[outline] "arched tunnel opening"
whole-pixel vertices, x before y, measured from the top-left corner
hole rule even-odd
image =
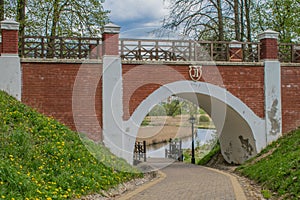
[[[139,131],[144,119],[153,108],[162,101],[170,96],[174,95],[178,98],[187,100],[198,106],[210,116],[215,128],[217,137],[219,141],[222,155],[228,163],[241,164],[258,153],[262,149],[265,144],[264,127],[264,120],[260,118],[246,105],[239,99],[231,94],[225,89],[208,83],[184,81],[178,81],[161,87],[145,99],[138,107],[133,114],[131,118],[125,126],[134,126],[131,136],[133,136],[132,148],[131,152],[135,151],[134,150],[133,146]],[[191,134],[191,128],[190,131],[186,131]]]
[[[196,163],[208,153],[216,145],[220,145],[217,143],[218,139],[214,123],[208,114],[201,108],[197,105],[185,99],[173,95],[158,103],[151,109],[143,120],[137,133],[136,142],[135,153],[138,153],[139,148],[144,148],[139,146],[146,143],[146,155],[147,159],[164,158],[173,158],[171,159],[187,162],[191,162],[192,152],[192,142],[194,142],[194,146]],[[190,121],[191,116],[195,118],[192,131],[192,125]],[[136,154],[135,158],[137,163],[142,157]]]

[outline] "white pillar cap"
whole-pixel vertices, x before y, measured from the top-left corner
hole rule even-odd
[[[112,23],[109,23],[105,25],[104,28],[104,33],[113,33],[117,34],[120,33],[120,29],[121,27]]]
[[[5,21],[1,21],[1,29],[4,30],[19,30],[19,23],[15,21],[11,20],[3,20]]]
[[[258,35],[259,40],[266,39],[274,39],[278,40],[279,33],[275,31],[271,30],[267,30],[262,33]]]

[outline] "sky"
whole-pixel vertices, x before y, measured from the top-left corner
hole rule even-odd
[[[115,24],[121,26],[121,38],[142,38],[151,37],[150,32],[160,27],[161,27],[161,23],[163,19],[168,13],[168,6],[166,0],[105,0],[103,5],[105,10],[110,10],[111,12],[109,15],[111,21]]]

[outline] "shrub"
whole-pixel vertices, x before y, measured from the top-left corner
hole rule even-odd
[[[199,122],[210,122],[210,118],[206,115],[200,115],[199,120]]]

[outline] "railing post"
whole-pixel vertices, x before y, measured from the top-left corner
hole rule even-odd
[[[277,43],[278,37],[278,32],[273,31],[271,30],[267,30],[259,35],[259,39],[261,44],[260,56],[260,60],[278,60],[278,41]]]
[[[18,43],[19,39],[18,37],[19,23],[14,21],[8,20],[3,20],[5,21],[1,21],[2,39],[2,45],[1,56],[18,56]]]
[[[146,162],[146,141],[143,141],[143,152],[144,158],[144,162]]]
[[[243,57],[242,44],[235,40],[233,40],[229,45],[229,61],[234,62],[241,62],[243,61]]]
[[[109,23],[104,26],[104,32],[102,36],[103,44],[103,55],[119,55],[119,40],[120,26],[114,25],[116,24]]]

